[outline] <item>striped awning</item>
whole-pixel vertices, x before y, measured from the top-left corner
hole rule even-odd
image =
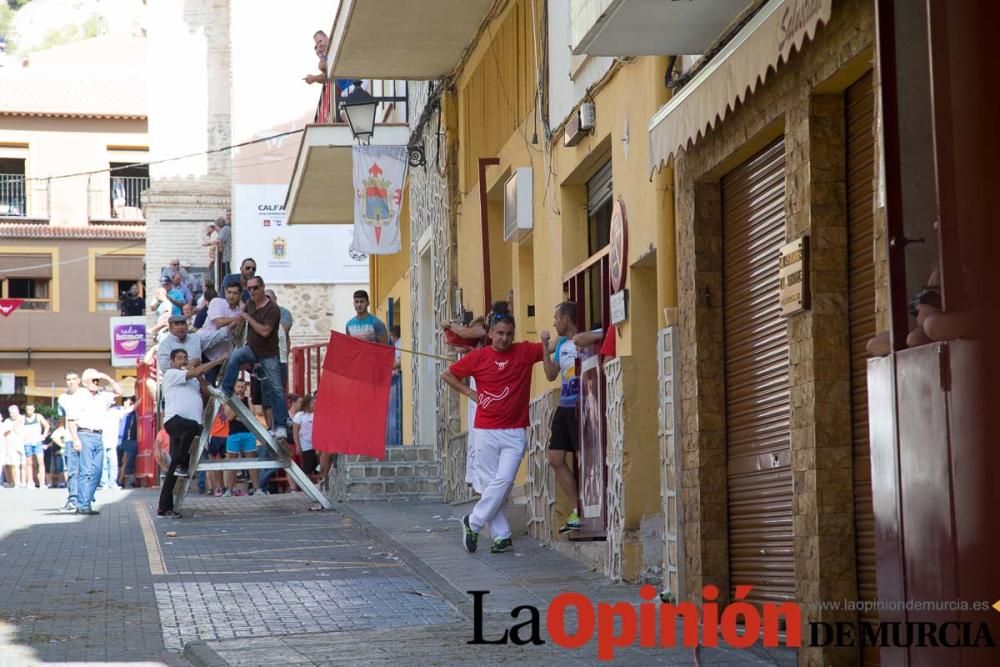
[[[693,145],[723,120],[795,52],[801,50],[806,39],[813,39],[820,24],[826,24],[830,19],[832,0],[770,0],[747,23],[705,66],[649,120],[650,173],[664,165],[679,149]]]

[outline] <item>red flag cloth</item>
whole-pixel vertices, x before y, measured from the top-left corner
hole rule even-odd
[[[601,355],[608,358],[616,357],[616,331],[614,326],[610,326],[605,335],[600,351]]]
[[[22,299],[0,299],[0,315],[7,317],[19,308],[22,304],[24,300]]]
[[[395,351],[392,346],[364,341],[336,332],[332,332],[327,348],[315,406],[313,438],[314,449],[321,452],[363,455],[384,461],[389,397]]]

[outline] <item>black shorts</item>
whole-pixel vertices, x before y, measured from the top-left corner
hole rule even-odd
[[[207,449],[209,456],[225,457],[227,437],[210,437]]]
[[[308,475],[315,473],[319,465],[319,454],[314,450],[309,450],[302,452],[302,470]]]
[[[576,451],[579,434],[579,428],[577,416],[577,409],[573,407],[565,407],[559,406],[554,413],[552,419],[549,449],[567,451]]]

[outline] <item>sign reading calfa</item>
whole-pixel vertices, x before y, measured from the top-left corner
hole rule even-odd
[[[808,277],[809,273],[809,241],[808,236],[804,236],[781,247],[779,261],[779,297],[782,314],[786,316],[807,310],[810,306],[809,299],[810,294]]]

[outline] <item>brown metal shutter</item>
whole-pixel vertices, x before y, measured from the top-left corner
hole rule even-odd
[[[26,253],[24,254],[8,254],[0,255],[0,276],[5,276],[12,279],[21,278],[52,278],[52,254],[38,254]]]
[[[792,514],[792,478],[790,466],[789,377],[787,324],[780,311],[778,289],[780,248],[785,242],[785,177],[784,140],[780,139],[725,176],[722,181],[724,271],[723,276],[724,305],[729,555],[731,585],[752,584],[751,601],[759,603],[795,599]]]
[[[845,104],[846,112],[848,239],[849,328],[851,363],[852,442],[854,463],[854,495],[858,596],[862,600],[876,600],[876,567],[870,450],[868,423],[867,370],[866,342],[876,334],[873,238],[873,184],[875,173],[875,161],[873,127],[874,117],[873,79],[870,72],[847,90]],[[879,665],[878,649],[869,648],[863,650],[863,665]],[[861,619],[873,622],[877,620],[877,613],[870,612]]]
[[[141,280],[144,272],[144,256],[129,256],[105,255],[96,257],[95,266],[95,278],[99,280]]]

